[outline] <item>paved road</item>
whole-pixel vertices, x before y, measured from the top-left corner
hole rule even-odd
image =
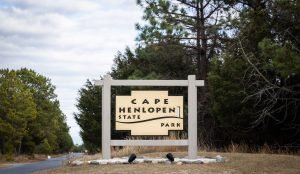
[[[60,157],[50,159],[43,161],[27,164],[19,164],[6,168],[0,169],[0,174],[27,174],[32,173],[37,171],[42,170],[60,167],[64,164],[64,162],[68,157],[69,156],[65,155]],[[70,155],[74,156],[72,157],[77,157],[83,155],[79,153],[75,153]]]

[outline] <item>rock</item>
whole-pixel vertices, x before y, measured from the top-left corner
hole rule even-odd
[[[83,165],[84,163],[84,162],[77,160],[76,160],[72,162],[72,165],[77,166]]]
[[[193,161],[193,164],[203,164],[204,162],[200,160],[195,160],[197,161]]]
[[[172,164],[172,162],[170,161],[165,161],[165,164]]]
[[[99,161],[99,164],[104,165],[108,164],[108,162],[106,161]]]
[[[145,160],[141,158],[136,158],[138,159],[135,159],[134,163],[140,164],[138,163],[144,163]]]
[[[180,161],[175,164],[180,165],[184,164]]]
[[[216,163],[216,159],[203,158],[203,159],[200,160],[205,164],[210,163]]]
[[[158,161],[156,160],[152,160],[153,165],[154,164],[158,164]]]
[[[100,163],[98,161],[94,160],[93,161],[89,161],[89,164],[94,165],[99,165]]]
[[[151,159],[144,159],[143,161],[147,163],[149,161],[150,161],[154,164],[161,163],[159,164],[165,163],[169,160],[162,158],[153,158]]]
[[[112,158],[114,159],[107,160],[108,164],[127,164],[128,163],[128,159],[124,158]]]
[[[175,162],[182,162],[184,164],[202,164],[205,162],[201,161],[204,159],[189,159],[184,158],[180,159],[175,159]]]
[[[144,163],[152,163],[152,159],[144,159]]]
[[[219,155],[217,155],[216,158],[216,162],[225,162],[225,158]]]

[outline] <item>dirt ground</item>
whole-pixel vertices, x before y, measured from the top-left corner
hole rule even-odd
[[[174,164],[137,164],[97,165],[69,166],[63,166],[65,167],[49,170],[42,171],[35,173],[44,174],[79,174],[83,173],[96,174],[106,173],[111,174],[131,174],[133,173],[138,174],[142,173],[143,174],[185,174],[189,173],[194,174],[194,173],[209,174],[222,173],[220,174],[243,173],[247,174],[250,173],[259,173],[282,174],[300,174],[300,156],[296,155],[260,154],[236,153],[226,153],[206,152],[204,153],[199,153],[199,156],[215,157],[216,155],[220,155],[227,158],[226,162],[222,163],[206,164],[184,164],[180,165]],[[163,153],[152,153],[148,154],[144,154],[139,156],[152,156],[160,157]],[[176,153],[174,151],[173,155],[177,157],[183,157],[187,155],[184,152]]]

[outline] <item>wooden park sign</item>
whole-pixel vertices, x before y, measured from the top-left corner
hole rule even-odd
[[[204,80],[196,80],[195,75],[189,75],[187,80],[114,80],[108,75],[102,80],[96,80],[94,85],[102,86],[102,153],[103,159],[111,159],[111,146],[188,146],[188,156],[191,160],[197,158],[197,86],[204,86]],[[188,87],[188,139],[174,140],[111,140],[111,86],[184,86]],[[183,130],[183,96],[169,96],[167,91],[132,91],[131,96],[116,96],[116,130],[130,130],[132,135],[168,135],[169,130]]]

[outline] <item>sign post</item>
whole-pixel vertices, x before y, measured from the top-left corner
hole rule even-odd
[[[189,75],[187,80],[114,80],[108,75],[102,80],[96,80],[94,85],[102,86],[102,151],[103,159],[111,159],[111,146],[188,146],[188,156],[191,160],[197,158],[197,87],[204,86],[204,80],[196,80],[195,75]],[[188,87],[188,140],[111,140],[111,86],[184,86]],[[147,99],[147,94],[145,93],[143,97],[139,96],[137,91],[132,91],[133,96],[117,96],[116,99],[117,106],[116,107],[116,130],[131,130],[132,135],[166,135],[169,130],[182,130],[183,126],[183,104],[179,101],[182,101],[181,96],[168,96],[166,91],[148,91],[148,94],[153,95],[148,99],[153,103],[158,105],[160,107],[148,107],[138,106],[138,101],[141,105],[151,103]],[[160,127],[165,127],[166,129],[162,128],[152,134],[150,131],[142,132],[143,130],[138,127],[131,129],[126,125],[135,123],[134,124],[138,125],[145,122],[160,119],[171,119],[173,123],[164,122],[166,123],[160,122]],[[131,99],[131,104],[126,106],[118,105],[118,101],[121,99]],[[143,115],[145,119],[141,119],[141,114],[150,113],[154,114],[154,118],[147,119],[147,114]],[[135,110],[129,109],[132,106],[137,106]],[[142,97],[146,98],[144,100],[140,101]],[[155,97],[155,94],[162,93]],[[128,121],[129,116],[132,121]],[[176,99],[171,97],[180,97]],[[168,104],[170,100],[172,104]],[[136,112],[133,115],[132,112]],[[161,113],[165,113],[162,116]]]
[[[102,94],[102,155],[104,159],[106,159],[110,158],[111,154],[110,142],[111,138],[111,83],[110,85],[112,78],[109,76],[105,76],[103,81]]]

